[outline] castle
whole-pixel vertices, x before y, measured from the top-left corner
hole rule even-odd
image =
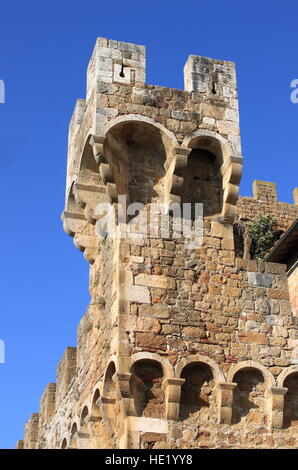
[[[294,204],[278,202],[275,183],[254,181],[252,198],[238,196],[243,160],[241,149],[235,63],[190,55],[184,68],[185,91],[145,84],[145,46],[98,38],[88,67],[86,100],[78,100],[70,123],[68,153],[65,209],[62,216],[64,228],[90,264],[90,304],[78,327],[77,347],[67,347],[58,367],[56,383],[48,383],[41,398],[39,413],[33,413],[26,425],[24,439],[18,442],[17,448],[34,449],[54,448],[147,449],[233,448],[293,448],[298,446],[298,360],[297,247],[298,187],[294,191]],[[265,262],[250,259],[249,250],[236,247],[234,224],[254,219],[257,214],[271,214],[276,218],[277,229],[285,233]],[[184,232],[179,236],[179,217],[173,213],[184,205],[203,204],[203,213],[195,243],[190,242]],[[164,233],[160,217],[148,221],[144,215],[155,203],[167,208],[169,231]],[[111,207],[116,215],[112,232],[101,223]],[[126,201],[132,212],[124,214],[122,201]],[[192,228],[195,221],[193,210],[187,219]],[[123,234],[123,229],[134,226],[133,231]],[[137,229],[150,227],[154,233]],[[134,211],[141,203],[144,211]]]

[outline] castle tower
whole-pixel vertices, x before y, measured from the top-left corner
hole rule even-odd
[[[298,341],[296,319],[291,312],[285,266],[277,263],[261,263],[236,257],[233,224],[241,217],[250,219],[258,212],[273,211],[285,231],[298,215],[298,206],[276,202],[269,183],[255,182],[255,198],[238,198],[242,164],[235,65],[231,62],[190,55],[184,68],[185,91],[145,84],[146,60],[144,46],[98,38],[88,67],[86,100],[78,100],[70,123],[65,208],[62,218],[65,230],[90,264],[90,304],[79,325],[77,348],[67,348],[57,370],[57,384],[48,384],[41,401],[40,414],[35,413],[26,425],[25,438],[18,446],[28,448],[138,448],[257,447],[274,446],[277,441],[291,447],[298,437],[290,426],[298,411],[291,395],[297,381],[298,361]],[[265,188],[270,187],[270,199],[263,198]],[[287,410],[286,422],[284,418],[284,402]],[[191,207],[186,216],[182,210]]]

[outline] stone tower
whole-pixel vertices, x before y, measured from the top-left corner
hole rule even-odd
[[[190,55],[184,68],[185,91],[145,84],[146,63],[144,46],[98,38],[88,67],[86,99],[77,100],[69,131],[65,210],[62,217],[65,230],[90,264],[90,304],[78,327],[77,347],[68,347],[58,366],[56,384],[48,384],[42,397],[39,413],[34,413],[26,425],[24,441],[18,443],[18,448],[137,448],[294,447],[298,445],[298,406],[295,398],[298,391],[298,340],[297,317],[292,313],[285,264],[264,263],[236,257],[233,224],[240,219],[250,220],[258,213],[273,213],[284,232],[298,216],[298,205],[277,202],[275,184],[255,181],[253,198],[238,197],[242,165],[235,63]],[[197,202],[204,206],[195,243],[190,243],[185,232],[179,233],[179,208],[191,204],[191,213],[181,219],[193,227],[196,221],[192,207]],[[152,206],[162,207],[164,212],[152,220]],[[107,222],[110,214],[115,214],[112,231]]]

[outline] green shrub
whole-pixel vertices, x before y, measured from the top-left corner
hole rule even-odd
[[[252,243],[251,249],[252,259],[262,261],[276,240],[276,236],[274,228],[277,222],[275,218],[269,214],[259,215],[252,221],[248,225],[248,233],[251,239]]]

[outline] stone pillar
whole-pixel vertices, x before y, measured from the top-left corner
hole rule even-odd
[[[235,63],[228,61],[215,60],[210,58],[194,55],[190,55],[184,67],[184,82],[185,90],[190,92],[195,91],[202,93],[207,93],[217,98],[222,97],[237,98],[236,79]]]
[[[92,57],[89,63],[87,74],[87,101],[91,98],[93,93],[97,86],[99,87],[99,92],[103,87],[97,83],[105,84],[113,83],[124,84],[128,84],[135,82],[145,83],[146,61],[146,50],[145,46],[122,42],[113,40],[109,40],[105,38],[98,38],[96,42]]]
[[[24,449],[24,441],[22,440],[18,440],[16,445],[16,449]]]
[[[297,205],[298,205],[298,187],[296,187],[293,192],[294,204]]]
[[[38,441],[39,421],[39,413],[33,413],[28,421],[25,426],[24,443],[24,448],[27,449],[35,449],[37,445]]]
[[[266,202],[273,203],[277,201],[277,197],[276,184],[272,182],[261,181],[256,179],[253,183],[253,195],[254,199],[255,199]]]
[[[180,378],[167,378],[163,381],[162,385],[165,397],[166,405],[166,418],[169,419],[175,420],[179,419],[180,405],[181,388],[186,379]]]
[[[53,415],[55,411],[56,386],[56,383],[50,383],[48,384],[47,384],[46,388],[41,398],[40,405],[40,419],[45,423],[46,423],[50,420]]]
[[[288,390],[287,388],[283,387],[271,387],[269,396],[270,398],[269,402],[270,406],[271,415],[270,424],[273,429],[282,429],[283,425],[284,400],[284,397]]]
[[[136,413],[134,403],[134,399],[131,393],[130,386],[130,382],[131,374],[120,373],[116,373],[112,380],[114,380],[115,375],[116,377],[115,381],[120,392],[120,393],[124,407],[124,416],[122,417],[129,416],[136,416]]]
[[[237,384],[232,382],[228,383],[221,382],[217,384],[217,388],[219,408],[219,413],[218,420],[219,424],[232,424],[232,417],[233,395],[233,391]]]
[[[68,392],[69,387],[72,380],[76,374],[76,347],[67,347],[65,351],[61,360],[58,365],[56,375],[56,410],[64,398]]]

